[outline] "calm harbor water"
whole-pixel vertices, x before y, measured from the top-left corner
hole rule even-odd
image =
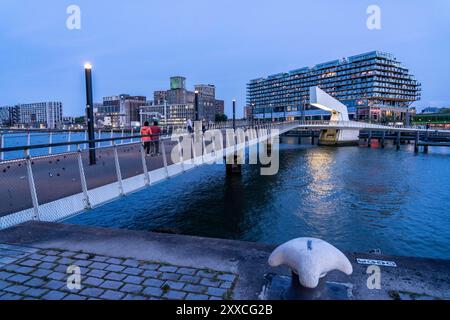
[[[450,149],[431,149],[429,154],[414,154],[412,145],[405,145],[397,153],[392,146],[382,149],[359,147],[331,148],[296,144],[288,138],[284,138],[280,150],[280,170],[276,176],[260,176],[259,166],[244,166],[242,177],[227,178],[223,165],[205,166],[93,210],[66,221],[68,223],[148,231],[166,229],[182,234],[243,240],[277,244],[297,237],[308,236],[321,238],[346,251],[365,252],[378,247],[384,254],[450,259]]]

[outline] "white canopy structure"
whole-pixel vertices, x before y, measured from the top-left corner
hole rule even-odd
[[[346,106],[316,86],[310,88],[310,103],[311,105],[331,113],[331,121],[349,121],[348,111]]]

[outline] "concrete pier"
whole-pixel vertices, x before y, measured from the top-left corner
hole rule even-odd
[[[287,295],[291,289],[291,271],[285,267],[269,268],[267,260],[275,245],[167,234],[98,228],[64,224],[36,222],[29,222],[0,232],[0,300],[15,299],[49,299],[53,300],[68,299],[82,300],[87,299],[191,299],[199,300],[214,299],[296,299],[300,297]],[[333,289],[344,288],[334,299],[450,299],[450,261],[399,257],[360,253],[346,253],[353,266],[353,275],[347,276],[338,272],[331,272],[324,280],[324,285]],[[66,271],[69,265],[81,266],[81,289],[69,290],[66,285],[68,275]],[[368,268],[372,264],[380,264],[380,289],[369,289],[367,284],[369,279]],[[314,299],[330,299],[330,297],[318,294]]]

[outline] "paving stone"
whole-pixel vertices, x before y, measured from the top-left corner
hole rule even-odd
[[[139,267],[140,265],[139,261],[131,259],[128,259],[126,260],[121,264],[129,267]]]
[[[115,273],[116,272],[111,272],[104,276],[104,279],[119,281],[122,281],[126,276],[125,274]]]
[[[26,274],[30,274],[32,272],[36,270],[35,268],[23,266],[21,266],[14,270],[18,273]]]
[[[95,262],[104,262],[110,258],[105,256],[100,256],[96,255],[89,260],[91,260]]]
[[[11,285],[11,283],[1,280],[0,281],[0,290],[1,290]]]
[[[4,291],[16,294],[20,294],[25,291],[29,289],[30,288],[22,285],[12,285],[8,287],[3,289]]]
[[[85,253],[79,253],[73,256],[74,259],[83,259],[81,260],[89,259],[90,257],[90,255]]]
[[[116,290],[120,288],[123,284],[123,282],[108,280],[106,281],[105,281],[99,286],[106,289],[111,289]]]
[[[88,299],[86,297],[74,294],[70,294],[66,296],[63,300],[70,300],[77,301],[84,300]]]
[[[166,281],[162,287],[167,286],[171,289],[180,290],[184,287],[185,283],[181,282],[171,281]]]
[[[110,265],[106,268],[104,269],[108,271],[118,272],[121,272],[127,267],[118,265],[112,264]]]
[[[63,292],[58,291],[54,291],[52,290],[44,295],[41,299],[46,300],[62,300],[67,294]]]
[[[16,262],[18,259],[19,258],[7,257],[1,257],[0,259],[0,263],[4,264],[8,264]]]
[[[5,280],[14,275],[14,273],[4,271],[0,271],[0,278],[1,280]]]
[[[107,263],[119,265],[120,263],[121,265],[123,261],[122,259],[114,258],[108,258],[110,259],[106,260]]]
[[[177,271],[178,268],[173,266],[161,266],[158,270],[158,271],[165,272],[173,273]]]
[[[165,280],[179,280],[181,276],[181,275],[173,273],[163,273],[160,277],[160,279]]]
[[[27,296],[32,296],[30,297],[38,298],[42,296],[49,291],[48,289],[38,288],[31,288],[27,290],[23,293],[23,294]]]
[[[60,273],[64,273],[66,274],[68,270],[69,265],[56,265],[56,266],[52,268],[54,272],[55,271]]]
[[[26,260],[19,263],[21,265],[30,267],[34,267],[40,264],[42,262],[38,260],[28,259],[30,260]]]
[[[143,284],[144,286],[148,286],[160,288],[164,283],[165,282],[160,280],[154,279],[147,279]]]
[[[51,270],[41,269],[37,269],[37,270],[31,273],[30,275],[33,276],[40,277],[44,277],[48,276],[48,275],[53,272]]]
[[[208,279],[202,279],[200,283],[201,284],[207,286],[215,287],[219,287],[221,283],[220,282],[220,281]]]
[[[95,298],[99,298],[104,292],[104,290],[97,288],[85,288],[80,294]]]
[[[123,281],[127,283],[137,284],[141,284],[145,279],[145,278],[137,276],[127,276]]]
[[[56,262],[63,265],[70,265],[74,264],[75,259],[69,259],[71,258],[62,257],[64,258],[61,258]]]
[[[47,278],[55,280],[61,280],[66,279],[67,275],[63,273],[59,272],[54,272],[50,274],[47,277]]]
[[[48,282],[44,285],[47,288],[55,290],[58,290],[66,287],[66,282],[59,281],[53,280],[52,280]]]
[[[201,270],[196,274],[199,276],[203,278],[207,278],[211,279],[216,277],[216,274],[202,270]]]
[[[159,268],[160,266],[160,264],[150,263],[145,263],[141,265],[141,268],[147,270],[149,270],[153,271]]]
[[[107,271],[100,270],[94,269],[92,270],[90,270],[87,274],[87,275],[99,278],[103,278],[107,273]]]
[[[10,293],[5,293],[7,294],[2,295],[0,299],[1,300],[6,301],[10,301],[21,300],[25,297],[22,296]]]
[[[163,273],[156,271],[146,270],[148,271],[144,271],[144,273],[140,276],[146,277],[157,278]]]
[[[64,257],[69,257],[67,258],[75,256],[77,254],[76,252],[68,251],[64,251],[60,253],[59,256]]]
[[[201,280],[201,278],[196,276],[183,275],[180,279],[180,281],[181,281],[194,284],[198,284]]]
[[[44,262],[42,263],[38,266],[41,269],[46,269],[51,270],[56,269],[54,268],[58,265],[56,263]]]
[[[20,284],[22,284],[31,279],[31,277],[29,276],[18,274],[17,274],[13,276],[9,278],[8,277],[8,281]]]
[[[197,293],[204,293],[207,289],[207,287],[198,285],[196,285],[186,284],[183,290],[188,292]]]
[[[213,296],[208,298],[210,299],[208,300],[224,300],[222,298]]]
[[[186,298],[184,299],[189,300],[208,300],[209,297],[206,295],[190,293],[186,296]]]
[[[189,293],[186,297],[186,300],[207,300],[210,298],[206,295],[202,294]]]
[[[142,274],[144,270],[142,269],[131,267],[129,267],[125,269],[121,272],[131,275],[138,275]]]
[[[81,267],[86,267],[92,264],[92,261],[86,260],[77,260],[75,261],[74,261],[72,265],[75,265]]]
[[[101,262],[95,262],[90,265],[91,270],[92,269],[98,269],[102,270],[109,266],[109,264]]]
[[[41,286],[45,285],[46,281],[42,280],[44,279],[36,278],[31,278],[30,280],[24,283],[24,285],[31,287],[43,287]]]
[[[55,256],[59,254],[60,254],[60,252],[53,250],[45,250],[40,253],[47,256],[49,255],[51,256]]]
[[[170,290],[164,294],[163,297],[168,299],[175,300],[179,300],[183,299],[186,295],[186,293],[181,291],[171,290]]]
[[[232,287],[232,283],[230,282],[223,282],[220,286],[220,288],[227,289],[231,289]]]
[[[190,275],[190,276],[194,275],[197,271],[197,270],[192,268],[188,268],[182,267],[184,268],[179,268],[177,271],[177,273],[185,275]]]
[[[41,261],[48,262],[54,262],[58,260],[60,258],[57,256],[46,256],[40,260],[43,260]]]
[[[119,300],[125,296],[125,294],[117,291],[113,291],[109,290],[104,293],[104,294],[100,296],[101,299],[112,300]]]
[[[225,289],[218,288],[208,287],[207,292],[207,294],[214,296],[223,297],[227,292],[227,290]]]
[[[127,294],[129,295],[125,296],[123,300],[147,300],[147,298],[143,296],[131,294]]]
[[[236,278],[236,276],[231,274],[220,274],[222,275],[218,275],[217,278],[218,279],[225,281],[234,282],[234,281]]]
[[[82,277],[82,284],[85,285],[97,287],[98,286],[105,281],[103,280],[98,278],[92,277],[88,277],[84,279]]]
[[[144,289],[143,293],[146,295],[160,297],[163,293],[163,292],[160,288],[152,287],[148,287]]]
[[[140,285],[132,284],[125,284],[120,290],[127,293],[131,293],[136,294],[142,291],[144,287]]]

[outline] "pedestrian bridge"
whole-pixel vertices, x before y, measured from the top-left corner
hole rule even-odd
[[[94,141],[96,145],[106,142],[108,146],[96,148],[96,165],[89,165],[89,150],[83,147],[90,141],[77,141],[62,143],[13,147],[0,149],[0,152],[23,151],[25,155],[32,149],[53,148],[69,145],[75,146],[77,151],[34,157],[27,157],[0,162],[0,230],[29,220],[52,221],[59,221],[127,195],[189,171],[199,166],[214,163],[223,163],[223,158],[232,159],[225,162],[233,161],[234,155],[247,149],[260,150],[274,141],[281,135],[292,130],[312,130],[345,129],[387,132],[422,132],[427,130],[418,128],[391,127],[352,121],[314,121],[308,122],[293,121],[262,123],[240,122],[234,131],[229,123],[218,125],[212,125],[204,132],[200,130],[193,134],[179,133],[169,137],[161,137],[160,142],[161,155],[146,158],[140,141],[141,136],[126,137],[132,142],[118,144],[124,137],[104,139]],[[230,134],[234,143],[230,143]]]

